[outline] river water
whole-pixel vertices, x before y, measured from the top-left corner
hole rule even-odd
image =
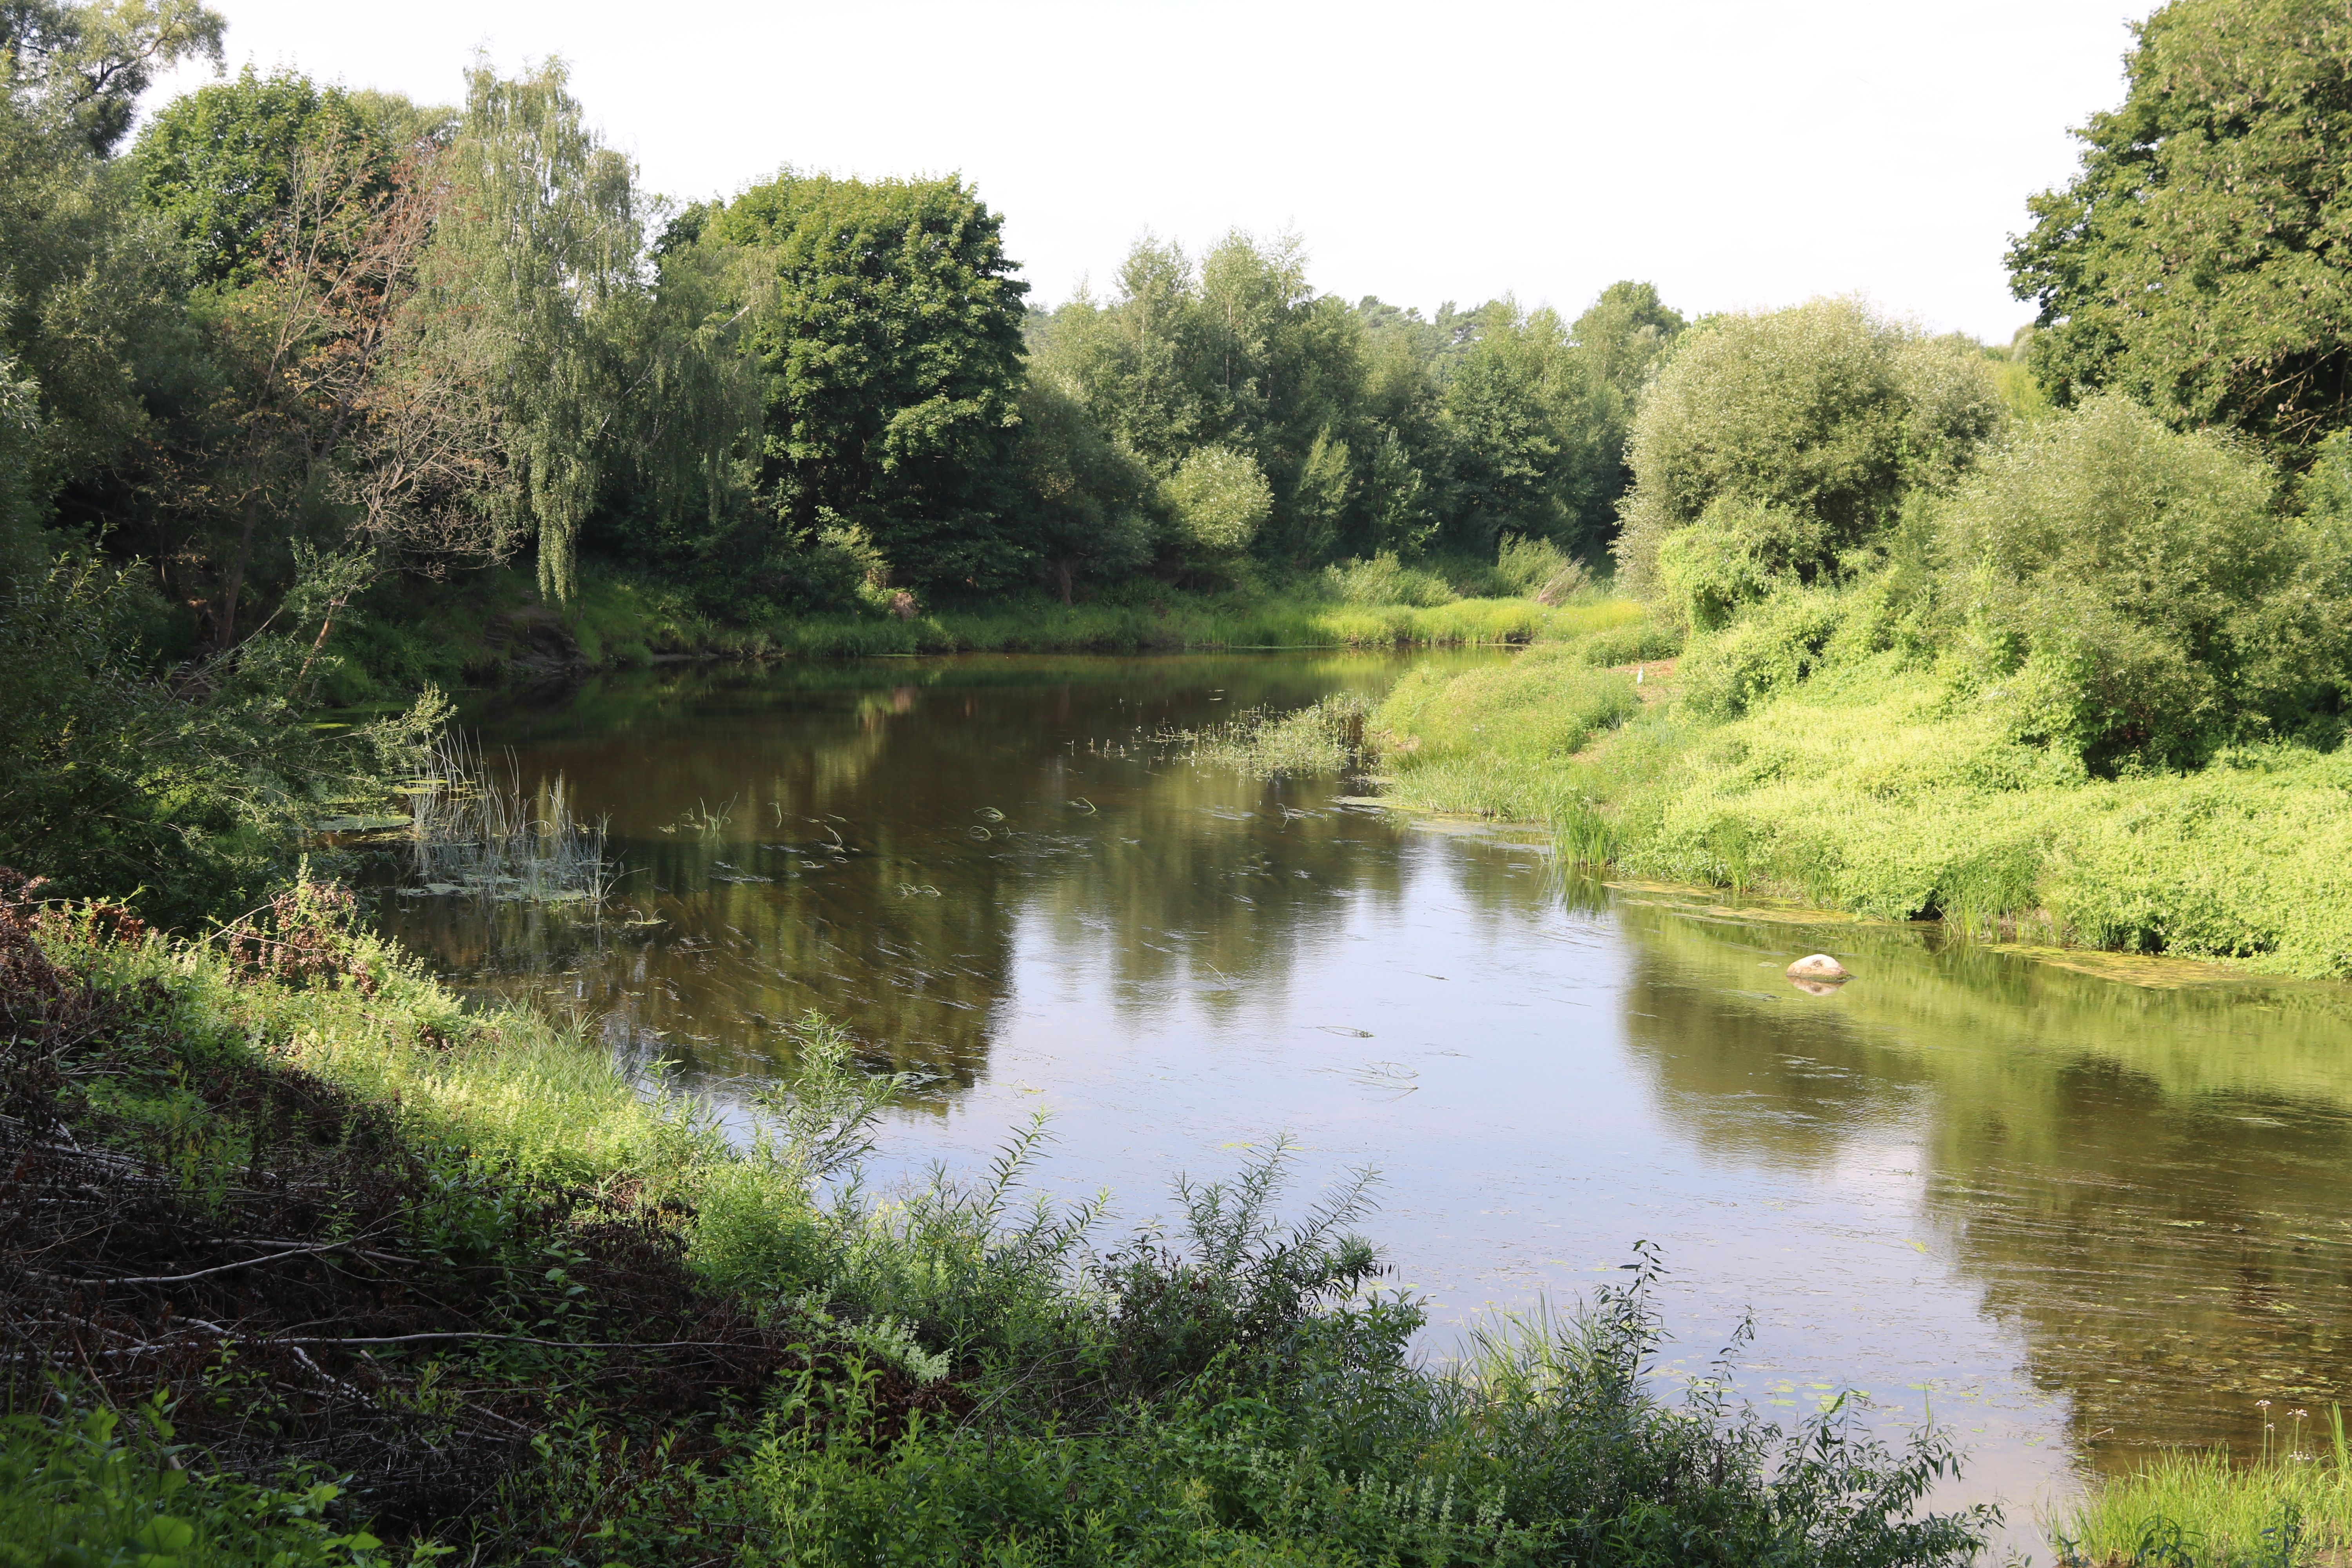
[[[627,868],[612,920],[438,898],[397,900],[386,923],[462,985],[580,1013],[632,1062],[664,1061],[720,1102],[792,1071],[787,1021],[819,1007],[850,1026],[874,1064],[928,1075],[886,1131],[878,1180],[939,1161],[976,1168],[1039,1110],[1053,1119],[1037,1188],[1072,1201],[1108,1186],[1121,1224],[1168,1213],[1171,1175],[1216,1176],[1286,1132],[1301,1151],[1297,1207],[1349,1169],[1377,1167],[1381,1206],[1363,1226],[1433,1307],[1432,1354],[1482,1313],[1569,1302],[1652,1241],[1664,1253],[1675,1366],[1704,1370],[1746,1318],[1755,1333],[1735,1354],[1741,1391],[1782,1415],[1854,1386],[1889,1430],[1934,1411],[1974,1456],[1962,1496],[2001,1496],[2021,1523],[2094,1468],[2126,1467],[2158,1444],[2292,1438],[2295,1408],[2319,1418],[2352,1379],[2352,987],[2241,980],[2192,966],[2030,954],[1696,894],[1565,877],[1526,835],[1412,819],[1367,803],[1345,779],[1260,782],[1196,766],[1151,736],[1344,689],[1381,692],[1408,660],[1287,655],[1147,658],[974,658],[612,677],[566,692],[490,700],[467,715],[489,749],[511,748],[526,784],[560,777]],[[1780,970],[1811,951],[1838,954],[1856,978],[1826,997],[1798,991]]]

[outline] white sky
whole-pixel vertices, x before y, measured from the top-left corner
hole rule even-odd
[[[1773,305],[1855,289],[1931,325],[2002,341],[2032,313],[2009,297],[2000,257],[2032,192],[2065,179],[2075,161],[2068,128],[2119,100],[2128,22],[2152,0],[1782,0],[1433,5],[1256,3],[1055,5],[1019,0],[620,4],[593,0],[211,0],[229,18],[228,59],[453,102],[474,47],[507,68],[552,53],[572,63],[574,88],[609,138],[638,158],[649,186],[684,199],[729,193],[785,163],[846,174],[960,171],[1005,216],[1008,244],[1045,303],[1064,299],[1083,277],[1107,284],[1129,244],[1147,228],[1197,247],[1232,226],[1302,234],[1318,289],[1430,309],[1507,292],[1574,311],[1614,278],[1648,278],[1685,311]]]

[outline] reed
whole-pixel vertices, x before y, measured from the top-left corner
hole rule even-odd
[[[500,766],[487,760],[478,744],[453,730],[435,742],[426,763],[406,787],[411,815],[407,844],[414,884],[403,891],[424,894],[461,892],[489,900],[555,904],[580,903],[601,910],[618,870],[606,855],[606,819],[584,820],[576,816],[563,775],[524,788],[519,762],[510,751]]]

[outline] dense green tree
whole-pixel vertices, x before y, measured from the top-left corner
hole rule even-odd
[[[1110,579],[1132,574],[1151,563],[1159,533],[1147,509],[1151,477],[1132,453],[1097,428],[1077,400],[1045,374],[1028,376],[1019,395],[1020,441],[1016,459],[1023,489],[1020,504],[1050,580],[1066,604],[1071,601],[1075,578],[1081,574]]]
[[[1782,575],[1808,582],[1838,570],[1846,553],[1870,542],[1893,521],[1910,491],[1946,487],[2007,418],[1989,363],[1968,342],[1926,336],[1852,300],[1826,299],[1772,312],[1717,316],[1683,335],[1649,385],[1633,423],[1628,454],[1634,482],[1622,507],[1625,526],[1615,550],[1629,584],[1643,592],[1662,592],[1661,551],[1677,534],[1682,583],[1672,593],[1690,603],[1738,601],[1757,584]]]
[[[1937,521],[1951,584],[1949,598],[1985,700],[2006,707],[2021,734],[2077,748],[2096,766],[2134,756],[2169,765],[2193,764],[2228,740],[2270,738],[2340,710],[2352,683],[2352,622],[2343,593],[2352,584],[2352,531],[2332,500],[2342,487],[2327,473],[2305,518],[2283,519],[2272,505],[2278,478],[2267,465],[2210,432],[2175,434],[2127,397],[2107,393],[2035,427],[1962,488]]]
[[[1212,447],[1249,457],[1268,490],[1269,510],[1250,548],[1265,563],[1287,567],[1432,548],[1490,555],[1505,534],[1542,537],[1591,554],[1606,545],[1624,478],[1622,453],[1633,392],[1681,322],[1647,285],[1616,284],[1584,319],[1598,347],[1589,349],[1553,311],[1525,312],[1507,300],[1465,313],[1447,304],[1432,319],[1368,297],[1351,308],[1309,289],[1296,240],[1264,242],[1235,233],[1195,264],[1179,247],[1147,238],[1130,252],[1108,302],[1084,295],[1031,325],[1033,362],[1064,384],[1101,429],[1131,450],[1165,484],[1196,453]],[[1161,518],[1171,543],[1189,538],[1162,490]]]
[[[709,220],[702,240],[750,251],[751,350],[766,381],[758,498],[797,546],[855,534],[868,542],[891,580],[951,591],[995,589],[1030,574],[1037,559],[1010,479],[1017,437],[1024,285],[1003,249],[1000,217],[955,178],[866,182],[788,173],[748,190]]]
[[[2032,200],[2035,224],[2009,254],[2014,289],[2041,307],[2031,361],[2043,384],[2062,405],[2109,387],[2129,392],[2179,428],[2228,423],[2294,451],[2352,422],[2352,16],[2325,0],[2175,0],[2137,25],[2123,106],[2092,117],[2075,179]]]
[[[0,67],[7,75],[9,95],[52,122],[70,129],[94,153],[110,154],[130,131],[142,96],[159,73],[190,58],[220,60],[225,20],[195,0],[101,0],[79,5],[54,0],[0,0]]]
[[[1652,369],[1687,323],[1682,315],[1663,304],[1654,284],[1622,279],[1610,285],[1572,325],[1571,332],[1595,376],[1630,401],[1639,391]]]
[[[388,189],[403,163],[429,153],[446,129],[445,117],[385,94],[346,92],[283,68],[262,77],[249,64],[236,79],[202,87],[166,104],[142,128],[131,151],[142,195],[176,230],[194,284],[243,286],[257,281],[271,226],[281,222],[296,199],[305,163],[346,165],[356,156],[372,195]]]
[[[189,379],[194,340],[175,294],[177,266],[166,234],[142,219],[121,171],[93,149],[80,124],[48,100],[49,86],[9,55],[7,91],[0,106],[0,356],[16,390],[11,458],[18,546],[32,549],[29,533],[59,517],[71,525],[117,529],[140,516],[144,462],[158,432],[150,402],[171,395]]]
[[[536,533],[541,594],[562,601],[572,594],[578,533],[618,467],[634,351],[641,344],[645,312],[646,204],[630,162],[589,130],[561,61],[550,60],[524,77],[503,79],[484,61],[471,69],[464,114],[441,164],[448,187],[420,300],[430,354],[446,367],[446,380],[487,384],[497,410],[504,474],[485,498],[514,531]]]
[[[1507,534],[1548,539],[1580,554],[1603,548],[1623,437],[1625,399],[1597,371],[1555,311],[1525,312],[1507,298],[1477,311],[1469,340],[1444,368],[1444,405],[1454,431],[1452,516],[1445,530],[1449,542],[1484,556]]]

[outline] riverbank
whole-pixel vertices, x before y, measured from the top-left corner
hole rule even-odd
[[[2273,1405],[2275,1444],[2243,1465],[2233,1465],[2226,1453],[2189,1451],[2164,1455],[2127,1476],[2110,1479],[2050,1524],[2063,1568],[2135,1568],[2140,1564],[2179,1564],[2188,1568],[2341,1563],[2352,1556],[2352,1457],[2346,1448],[2339,1406],[2315,1412]]]
[[[1123,653],[1274,648],[1363,648],[1524,644],[1589,635],[1640,617],[1635,605],[1589,592],[1555,605],[1524,596],[1468,596],[1430,605],[1351,603],[1308,586],[1199,594],[1146,582],[1124,586],[1118,595],[1068,605],[1044,595],[968,608],[804,616],[754,626],[724,622],[698,613],[683,592],[656,584],[586,573],[570,605],[545,605],[522,574],[499,568],[449,583],[389,585],[334,636],[342,661],[330,689],[336,705],[353,706],[405,697],[428,683],[448,689],[678,661],[853,658],[974,652]]]
[[[2016,740],[1999,713],[1959,698],[1932,669],[1887,652],[1808,670],[1720,718],[1689,698],[1691,659],[1666,672],[1619,658],[1643,624],[1629,620],[1609,634],[1533,648],[1499,668],[1449,675],[1413,671],[1371,718],[1388,797],[1409,807],[1517,819],[1549,827],[1570,857],[1654,879],[1769,892],[1878,919],[1938,918],[1962,930],[2016,940],[2224,961],[2254,971],[2311,977],[2352,978],[2352,753],[2286,742],[2227,750],[2197,772],[2137,771],[2102,779],[2059,749]]]
[[[793,1089],[757,1100],[751,1132],[730,1142],[698,1103],[625,1077],[601,1046],[525,1011],[472,1011],[356,924],[349,897],[307,884],[205,942],[165,942],[113,911],[0,901],[0,1007],[6,1011],[6,1332],[12,1359],[59,1375],[12,1385],[0,1468],[0,1543],[198,1564],[362,1564],[453,1548],[471,1561],[1247,1563],[1632,1561],[1958,1563],[1983,1521],[1907,1513],[1947,1455],[1938,1439],[1891,1458],[1833,1416],[1780,1434],[1699,1390],[1668,1400],[1642,1373],[1658,1346],[1651,1258],[1569,1319],[1489,1342],[1467,1366],[1433,1372],[1404,1357],[1420,1311],[1374,1285],[1379,1254],[1347,1232],[1364,1194],[1343,1191],[1286,1226],[1279,1150],[1179,1197],[1178,1228],[1113,1238],[1096,1212],[1026,1205],[1040,1132],[1016,1132],[987,1174],[872,1195],[854,1180],[875,1110],[899,1085],[860,1070],[843,1035],[813,1018],[790,1032]]]

